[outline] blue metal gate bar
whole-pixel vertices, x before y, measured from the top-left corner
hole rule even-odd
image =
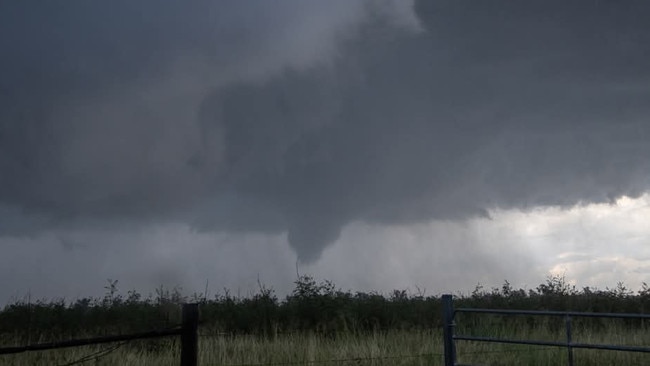
[[[567,347],[567,362],[569,366],[574,365],[573,349],[593,349],[600,350],[650,353],[650,347],[600,344],[574,343],[572,339],[572,317],[610,318],[625,319],[650,319],[650,314],[609,313],[554,311],[515,310],[493,309],[474,309],[464,308],[454,309],[452,295],[443,295],[442,300],[445,360],[445,366],[461,366],[456,361],[455,341],[469,341],[499,343],[561,347]],[[565,342],[506,339],[486,337],[480,337],[461,335],[454,335],[455,317],[457,313],[477,313],[511,315],[561,316],[565,319],[566,338]]]
[[[633,352],[650,353],[650,347],[632,346],[618,346],[597,344],[573,343],[568,344],[564,342],[543,341],[531,340],[518,340],[483,337],[467,336],[461,335],[459,336],[453,336],[453,340],[474,341],[480,342],[501,343],[511,344],[532,345],[562,347],[566,347],[570,345],[571,348],[592,349]]]
[[[559,311],[549,311],[515,310],[493,309],[457,308],[459,309],[454,309],[454,313],[484,313],[510,315],[530,315],[553,316],[591,317],[602,318],[639,319],[650,319],[650,314],[611,313],[583,312]]]

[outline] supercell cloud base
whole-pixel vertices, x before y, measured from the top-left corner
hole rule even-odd
[[[425,290],[427,294],[458,292],[468,293],[479,283],[487,288],[500,285],[506,279],[515,287],[534,288],[549,275],[565,275],[569,282],[581,286],[614,288],[619,281],[636,290],[650,275],[650,230],[646,224],[650,214],[650,197],[645,195],[637,199],[624,198],[613,204],[593,204],[567,209],[552,207],[524,212],[511,210],[491,213],[492,219],[478,218],[462,222],[432,222],[412,225],[388,226],[353,224],[344,228],[340,239],[325,250],[320,260],[314,264],[297,266],[300,272],[331,280],[343,289],[388,292],[394,289]],[[69,299],[92,295],[101,296],[107,279],[119,279],[119,288],[123,290],[136,289],[146,294],[158,286],[181,286],[186,293],[203,292],[207,281],[212,295],[228,288],[232,293],[249,294],[258,291],[258,279],[281,294],[289,293],[296,275],[296,256],[286,242],[286,235],[228,234],[198,233],[187,225],[155,225],[118,233],[91,230],[62,233],[46,233],[36,238],[4,238],[3,245],[14,254],[1,258],[3,302],[30,294],[50,298],[65,296]]]

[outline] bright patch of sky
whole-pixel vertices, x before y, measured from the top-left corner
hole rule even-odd
[[[610,204],[596,204],[580,205],[567,210],[555,207],[539,208],[525,212],[514,210],[490,212],[491,219],[476,219],[463,223],[435,222],[405,227],[386,228],[355,225],[348,227],[337,244],[325,252],[324,257],[313,269],[321,274],[343,282],[347,278],[365,279],[364,286],[371,288],[428,288],[435,293],[449,291],[469,292],[478,282],[486,286],[497,286],[505,280],[518,287],[534,288],[550,275],[563,275],[570,282],[582,287],[587,286],[600,288],[613,287],[620,281],[637,290],[650,274],[650,195],[646,194],[638,198],[623,197]],[[335,263],[339,263],[340,271],[328,273]],[[356,242],[364,245],[351,245]]]

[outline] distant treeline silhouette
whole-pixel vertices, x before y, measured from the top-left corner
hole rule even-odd
[[[155,295],[144,296],[132,290],[124,296],[119,293],[116,281],[109,280],[104,298],[84,298],[71,302],[61,300],[17,301],[0,311],[0,340],[11,338],[14,342],[69,338],[85,334],[99,335],[157,329],[180,323],[180,304],[188,301],[200,303],[201,319],[201,331],[205,334],[221,335],[228,334],[251,334],[271,337],[281,333],[294,332],[316,332],[333,335],[342,332],[362,333],[395,329],[408,330],[437,329],[440,325],[441,304],[439,296],[426,296],[421,290],[414,294],[404,290],[395,290],[387,294],[343,291],[330,281],[318,281],[306,274],[295,280],[295,287],[289,295],[280,300],[273,290],[261,284],[257,293],[246,297],[233,296],[227,291],[209,298],[203,294],[183,295],[180,289],[157,289]],[[501,287],[485,289],[479,284],[471,294],[457,296],[454,306],[473,308],[500,308],[534,310],[565,310],[570,311],[646,313],[650,308],[650,287],[644,282],[640,290],[632,291],[620,282],[616,288],[601,290],[586,287],[581,289],[569,284],[563,276],[549,276],[544,283],[531,290],[515,289],[506,281]],[[603,320],[593,319],[582,325],[593,327],[605,327]],[[464,318],[464,324],[484,326],[486,321]],[[532,319],[520,319],[507,324],[531,326]],[[649,326],[639,321],[627,321],[624,326]],[[502,321],[494,318],[489,323]]]

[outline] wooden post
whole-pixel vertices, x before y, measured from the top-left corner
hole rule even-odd
[[[184,304],[182,310],[182,323],[181,346],[181,366],[197,366],[198,356],[198,327],[199,313],[198,304],[193,303],[191,304]]]
[[[453,300],[452,295],[448,294],[442,296],[442,305],[443,327],[444,349],[444,366],[455,366],[456,358],[455,346],[453,336],[454,319]]]

